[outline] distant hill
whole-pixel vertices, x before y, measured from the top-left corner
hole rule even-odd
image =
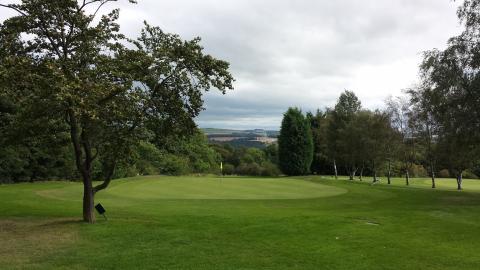
[[[208,128],[203,128],[201,129],[207,136],[212,135],[255,135],[269,137],[275,138],[279,136],[279,131],[273,130],[256,129],[248,130],[240,130],[228,129]]]
[[[249,147],[255,147],[262,148],[269,144],[276,143],[280,131],[259,129],[245,130],[222,129],[214,128],[205,128],[200,129],[205,133],[211,143],[220,143],[229,144],[236,147],[244,146]]]

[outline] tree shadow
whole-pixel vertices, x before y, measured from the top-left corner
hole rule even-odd
[[[43,222],[36,227],[38,227],[42,228],[43,227],[49,227],[62,226],[69,225],[80,224],[84,223],[82,219],[74,218],[59,218],[51,220],[46,220],[46,222]]]

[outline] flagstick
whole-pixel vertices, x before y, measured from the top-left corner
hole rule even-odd
[[[222,181],[223,177],[223,162],[221,162],[220,165],[221,172],[221,176],[220,181]]]

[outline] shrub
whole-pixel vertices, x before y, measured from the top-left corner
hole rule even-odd
[[[143,163],[142,161],[141,166],[138,166],[140,163],[141,162],[137,163],[137,164],[138,173],[141,175],[156,175],[160,174],[159,168],[158,168],[154,166],[150,163],[146,162]]]
[[[247,163],[242,163],[235,169],[236,174],[241,175],[256,176],[260,176],[262,173],[262,168],[256,163],[251,163],[245,164]]]
[[[198,160],[191,161],[191,166],[193,170],[194,173],[207,173],[212,172],[213,168],[212,164],[211,164],[200,159],[196,159]]]
[[[114,173],[113,178],[119,178],[132,177],[138,175],[138,169],[133,165],[123,164],[119,164],[121,165],[117,165],[117,166]]]
[[[265,162],[262,164],[262,168],[261,175],[264,176],[279,176],[281,173],[278,167],[274,164],[270,162]]]
[[[223,166],[223,174],[226,175],[233,175],[235,172],[235,168],[232,164],[226,163]]]
[[[148,142],[143,141],[138,145],[137,152],[138,158],[136,162],[135,167],[137,168],[140,175],[156,175],[160,173],[160,170],[162,158],[162,153],[155,145]]]
[[[189,164],[189,159],[185,157],[178,156],[171,154],[165,154],[161,162],[160,172],[163,174],[172,175],[184,175],[190,173]]]
[[[439,171],[437,175],[437,177],[442,178],[450,178],[450,173],[447,169],[443,169]]]
[[[478,176],[470,170],[466,170],[463,174],[463,178],[470,179],[478,179]]]
[[[409,168],[409,172],[410,176],[415,177],[428,177],[428,173],[426,169],[422,166],[424,165],[413,164],[411,168]]]
[[[262,150],[255,148],[247,148],[244,153],[242,157],[240,159],[242,163],[247,163],[247,164],[251,163],[255,163],[260,164],[264,161],[266,160],[266,156],[264,152]]]

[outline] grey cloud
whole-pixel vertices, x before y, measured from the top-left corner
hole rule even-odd
[[[144,20],[161,27],[166,31],[180,34],[186,40],[200,35],[206,52],[231,63],[231,71],[236,79],[235,90],[224,96],[213,91],[206,94],[206,109],[196,121],[202,127],[278,128],[283,112],[290,106],[300,106],[305,111],[332,106],[342,90],[347,89],[355,91],[365,106],[373,109],[382,106],[383,100],[391,94],[400,94],[401,90],[415,83],[421,52],[436,47],[444,47],[448,38],[459,31],[456,15],[457,2],[446,0],[354,0],[319,1],[307,0],[201,0],[182,0],[170,1],[140,0],[138,5],[121,4],[120,23],[124,32],[131,36],[138,34]]]

